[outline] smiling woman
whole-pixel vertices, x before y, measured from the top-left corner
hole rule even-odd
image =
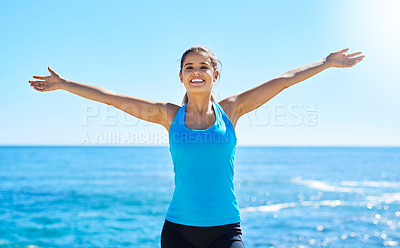
[[[364,58],[360,52],[345,54],[349,49],[344,49],[331,53],[323,59],[308,65],[294,69],[251,89],[235,94],[216,103],[211,94],[212,89],[220,74],[217,66],[219,61],[208,48],[201,46],[195,46],[188,49],[182,56],[179,77],[187,92],[187,102],[180,106],[169,102],[153,101],[115,93],[99,87],[87,85],[71,81],[63,78],[49,67],[50,76],[33,76],[39,80],[29,82],[35,90],[42,92],[62,89],[83,97],[110,105],[120,109],[138,118],[165,126],[169,136],[170,150],[175,172],[175,188],[172,200],[167,211],[161,237],[161,248],[191,247],[204,248],[210,247],[239,248],[244,247],[240,225],[241,218],[233,184],[234,172],[234,163],[237,141],[235,130],[236,123],[241,116],[261,106],[283,90],[316,74],[331,67],[345,68],[354,66]]]

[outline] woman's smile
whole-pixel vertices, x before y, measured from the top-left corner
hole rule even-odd
[[[205,80],[201,78],[192,78],[190,81],[191,83],[196,84],[200,84],[205,82]]]

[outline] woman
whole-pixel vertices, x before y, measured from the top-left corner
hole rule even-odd
[[[253,88],[226,98],[217,103],[211,93],[214,83],[219,78],[218,59],[206,46],[193,46],[182,55],[179,76],[187,91],[182,106],[171,103],[147,100],[115,93],[99,87],[87,85],[71,81],[63,78],[49,67],[50,76],[33,76],[37,80],[29,81],[34,89],[42,92],[62,89],[86,98],[111,105],[141,119],[163,125],[169,133],[170,150],[174,166],[175,178],[175,187],[174,194],[166,215],[161,237],[161,247],[166,248],[196,247],[201,248],[212,247],[235,248],[244,247],[241,236],[240,215],[233,184],[234,168],[233,164],[237,141],[234,129],[239,118],[245,114],[261,106],[284,89],[308,78],[330,67],[351,67],[362,60],[365,56],[358,56],[361,52],[345,55],[348,49],[337,51],[319,61],[293,70]]]

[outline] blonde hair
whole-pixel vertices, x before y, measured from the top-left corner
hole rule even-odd
[[[218,70],[218,62],[222,68],[222,64],[220,61],[209,48],[206,47],[201,45],[195,45],[186,50],[183,54],[180,61],[180,71],[182,74],[182,68],[184,60],[189,53],[194,52],[199,52],[203,53],[208,56],[211,62],[214,72]],[[183,98],[182,105],[186,104],[188,101],[188,97],[187,92],[186,92]],[[212,93],[211,96],[211,101],[212,101],[216,102],[215,98]],[[218,79],[220,77],[220,73],[219,75]]]

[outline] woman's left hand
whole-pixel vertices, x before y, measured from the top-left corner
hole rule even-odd
[[[363,52],[359,52],[350,54],[343,54],[349,50],[349,48],[347,48],[332,53],[328,56],[326,57],[326,61],[330,67],[337,67],[344,68],[351,67],[358,63],[358,62],[362,61],[365,56],[364,55],[356,57],[353,57],[359,55]]]

